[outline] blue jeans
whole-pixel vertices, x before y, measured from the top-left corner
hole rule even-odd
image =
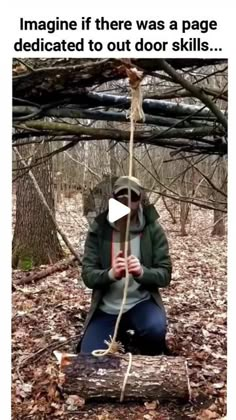
[[[135,347],[138,348],[140,354],[147,355],[157,355],[162,353],[165,345],[166,325],[166,318],[165,311],[158,306],[152,299],[139,303],[122,315],[117,338],[124,346],[126,350],[128,344],[129,336],[126,330],[133,330],[135,333],[133,338],[135,343]],[[109,335],[113,336],[117,315],[108,314],[98,309],[97,308],[86,330],[81,343],[81,353],[90,353],[96,349],[106,349],[107,347],[103,340],[109,340]]]

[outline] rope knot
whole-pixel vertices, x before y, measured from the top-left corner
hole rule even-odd
[[[140,121],[144,122],[145,121],[145,117],[142,106],[143,99],[141,87],[141,83],[143,79],[144,75],[143,72],[140,71],[133,67],[131,68],[126,68],[126,72],[129,79],[129,81],[131,89],[131,106],[129,114],[129,118],[133,120],[135,122]]]

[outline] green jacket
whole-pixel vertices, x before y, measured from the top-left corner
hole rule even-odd
[[[143,266],[144,273],[141,279],[134,279],[150,292],[156,303],[164,309],[159,290],[159,288],[168,286],[170,282],[172,268],[167,239],[164,230],[158,222],[159,215],[153,205],[149,205],[143,208],[143,213],[145,217],[146,223],[140,239],[140,261]],[[111,283],[115,280],[109,279],[108,272],[111,267],[111,248],[112,228],[107,220],[107,211],[96,217],[88,232],[82,265],[82,277],[85,284],[88,288],[93,289],[92,296],[91,306],[84,325],[84,332],[88,325],[104,294]]]

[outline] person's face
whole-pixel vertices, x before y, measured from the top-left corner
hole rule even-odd
[[[140,200],[140,199],[137,201],[131,201],[130,206],[131,211],[133,210],[137,210],[139,208]],[[128,206],[128,197],[118,197],[117,200],[126,206]]]
[[[138,195],[132,191],[131,192],[131,202],[129,208],[130,206],[131,212],[131,217],[137,213],[141,200],[141,194],[140,196],[136,196]],[[127,195],[127,191],[126,194],[116,197],[114,198],[118,201],[127,206],[128,206],[128,196],[124,196]]]

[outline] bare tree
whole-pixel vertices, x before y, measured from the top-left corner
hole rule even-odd
[[[220,190],[224,193],[226,193],[227,189],[227,173],[226,162],[222,161],[217,167],[216,175],[217,179],[217,184],[219,187],[219,191],[213,189],[212,192],[213,198],[216,202],[222,200],[222,194]],[[225,234],[225,220],[224,213],[218,209],[214,210],[214,219],[213,223],[212,236],[224,236]],[[224,209],[225,205],[223,205]]]
[[[25,174],[17,180],[16,200],[16,221],[13,240],[13,245],[12,262],[14,268],[28,269],[43,264],[53,263],[62,258],[63,254],[57,235],[55,226],[50,216],[42,204],[28,174],[26,173],[22,163],[18,160],[18,169]],[[52,181],[52,160],[33,168],[32,171],[41,189],[50,208],[54,211],[53,179]],[[21,149],[21,154],[24,159],[28,161],[31,165],[44,154],[50,152],[50,148],[49,144],[39,145],[37,150],[27,146]]]

